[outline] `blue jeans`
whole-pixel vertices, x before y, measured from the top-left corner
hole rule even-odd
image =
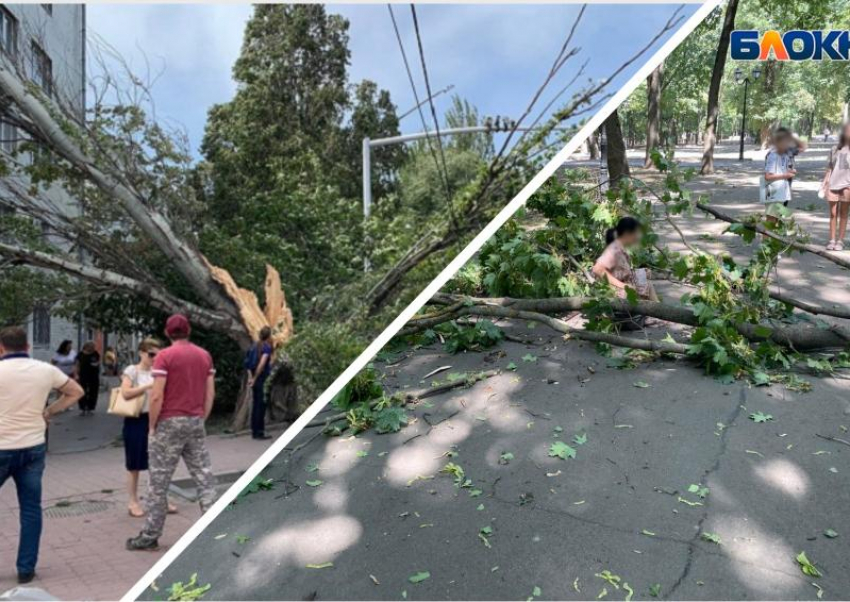
[[[0,488],[11,477],[15,482],[20,509],[20,535],[17,559],[17,570],[19,574],[34,573],[37,562],[42,525],[42,477],[45,466],[46,444],[41,444],[33,447],[14,450],[0,450]]]
[[[255,437],[264,435],[265,431],[265,415],[266,411],[265,394],[264,390],[267,377],[263,376],[256,380],[252,388],[253,402],[251,416],[251,423],[252,435]]]

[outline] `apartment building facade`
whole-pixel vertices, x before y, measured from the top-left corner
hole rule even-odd
[[[86,19],[85,4],[0,4],[0,50],[22,67],[28,78],[50,97],[59,98],[76,113],[81,121],[85,119],[86,97]],[[26,321],[34,357],[49,361],[60,342],[67,339],[72,341],[78,350],[83,341],[95,338],[96,333],[85,326],[82,320],[74,321],[55,316],[51,306],[38,306]],[[11,123],[0,119],[0,152],[12,153],[20,143],[21,135]],[[79,204],[64,191],[58,188],[47,192],[52,202],[72,215],[77,213]]]

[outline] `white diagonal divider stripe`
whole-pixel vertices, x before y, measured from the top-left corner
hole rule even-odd
[[[236,497],[317,415],[333,398],[395,335],[497,231],[555,172],[604,121],[704,19],[723,0],[707,0],[632,77],[526,185],[399,315],[393,321],[317,399],[245,472],[215,503],[122,598],[121,602],[133,601],[191,544]]]

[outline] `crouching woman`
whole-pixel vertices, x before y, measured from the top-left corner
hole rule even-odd
[[[659,301],[658,297],[652,284],[649,280],[648,269],[633,269],[629,253],[629,249],[639,246],[642,238],[643,229],[639,221],[632,217],[623,217],[617,222],[616,226],[607,230],[606,235],[606,241],[607,245],[604,251],[596,261],[592,269],[593,274],[600,279],[605,279],[615,290],[618,297],[625,298],[627,288],[633,288],[641,298],[652,301]]]

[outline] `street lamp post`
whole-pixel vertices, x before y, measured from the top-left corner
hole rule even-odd
[[[371,183],[371,153],[373,149],[395,144],[405,144],[419,140],[438,136],[436,131],[422,132],[376,139],[364,138],[362,142],[362,164],[363,210],[364,222],[370,218],[373,201]],[[541,127],[518,127],[512,118],[500,116],[495,119],[488,117],[484,119],[483,125],[448,128],[439,130],[439,136],[442,137],[473,133],[522,132],[540,131]],[[569,131],[567,127],[557,127],[552,131],[561,132]],[[366,257],[364,266],[365,271],[369,271],[369,261]]]
[[[734,77],[737,84],[744,83],[744,96],[741,123],[740,134],[739,161],[744,161],[744,142],[746,121],[746,117],[748,94],[748,88],[750,81],[750,77],[745,75],[741,68],[737,67],[734,72]],[[757,66],[752,69],[751,74],[754,82],[761,76],[761,68]]]

